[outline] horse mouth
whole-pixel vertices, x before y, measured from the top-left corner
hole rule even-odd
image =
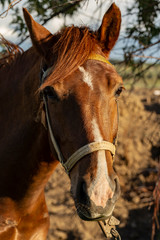
[[[105,220],[111,217],[112,214],[114,209],[114,205],[111,205],[109,208],[103,209],[100,207],[100,211],[97,212],[82,204],[78,204],[77,211],[78,216],[83,220],[88,221],[98,221]]]

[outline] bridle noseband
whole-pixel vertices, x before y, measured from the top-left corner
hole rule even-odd
[[[59,162],[60,162],[65,169],[68,175],[69,174],[71,170],[77,162],[85,156],[93,152],[101,150],[107,150],[111,152],[114,158],[115,152],[115,145],[112,143],[107,141],[95,142],[90,143],[80,148],[75,152],[65,161],[65,160],[61,151],[57,143],[53,134],[52,128],[50,122],[48,106],[47,102],[48,100],[47,95],[42,92],[43,100],[45,106],[46,118],[49,132],[52,143],[55,150],[57,154]],[[92,53],[88,58],[89,59],[96,60],[107,63],[112,65],[106,58],[101,55]],[[53,71],[53,67],[50,68],[48,68],[45,72],[44,69],[41,75],[41,84],[42,84],[48,75]]]

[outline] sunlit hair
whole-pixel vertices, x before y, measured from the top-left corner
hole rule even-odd
[[[4,67],[12,63],[19,54],[20,56],[23,52],[22,48],[21,48],[15,44],[11,42],[10,42],[4,38],[2,34],[0,34],[0,45],[4,46],[6,50],[5,52],[1,52],[0,57],[0,68]]]
[[[64,79],[74,72],[77,68],[85,62],[92,51],[95,51],[97,45],[96,44],[95,36],[90,32],[88,28],[80,28],[72,26],[67,28],[62,31],[58,40],[54,45],[52,50],[53,54],[54,57],[55,55],[56,62],[54,66],[53,72],[51,74],[43,84],[40,89],[42,89],[47,86],[49,86],[55,83]]]

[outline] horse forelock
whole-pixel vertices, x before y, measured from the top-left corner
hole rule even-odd
[[[58,39],[52,49],[53,58],[55,59],[55,63],[53,63],[54,67],[53,71],[48,78],[41,87],[41,89],[45,88],[46,86],[50,86],[55,83],[65,79],[66,78],[70,75],[81,65],[86,61],[91,53],[91,52],[96,51],[97,47],[97,45],[96,36],[86,27],[80,28],[72,26],[66,28],[61,32],[57,35]]]
[[[96,36],[86,27],[79,28],[74,26],[72,26],[64,29],[57,34],[52,37],[56,39],[55,44],[48,50],[49,59],[51,59],[51,65],[53,65],[53,71],[41,87],[40,89],[42,89],[66,78],[74,72],[81,65],[87,60],[89,56],[92,52],[96,52],[97,46]],[[22,55],[23,51],[20,47],[13,43],[8,41],[1,35],[0,38],[0,42],[4,45],[6,49],[6,53],[0,56],[0,69],[9,66],[14,62],[15,62],[18,56]],[[46,53],[46,59],[48,57]]]

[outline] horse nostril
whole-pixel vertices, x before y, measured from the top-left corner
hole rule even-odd
[[[80,185],[80,194],[83,195],[87,193],[86,184],[85,180],[84,182],[83,180]]]
[[[89,201],[88,200],[87,185],[85,181],[83,180],[79,183],[79,187],[77,189],[77,196],[81,203],[85,204]]]

